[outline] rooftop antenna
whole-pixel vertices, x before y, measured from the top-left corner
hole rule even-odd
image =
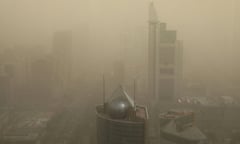
[[[105,110],[106,102],[105,95],[106,97],[105,88],[105,75],[103,73],[103,85],[102,89],[103,95],[103,100],[104,112]]]
[[[135,103],[136,99],[136,79],[134,79],[134,92],[133,97],[134,95],[133,100],[134,104],[134,108],[136,111],[136,101]]]

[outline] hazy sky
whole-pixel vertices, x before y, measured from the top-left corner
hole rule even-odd
[[[88,30],[91,38],[95,40],[97,45],[106,46],[105,53],[109,50],[113,52],[118,50],[121,46],[115,45],[119,43],[126,42],[125,46],[130,43],[131,47],[138,51],[137,44],[131,44],[131,41],[138,39],[146,41],[141,43],[147,47],[147,38],[148,0],[0,0],[0,39],[1,45],[27,44],[40,43],[50,46],[52,33],[57,30],[67,29],[79,32]],[[224,71],[223,66],[228,68],[224,70],[229,72],[231,68],[232,58],[237,51],[233,46],[234,35],[235,29],[240,29],[234,23],[239,22],[237,15],[235,15],[237,7],[233,0],[154,0],[155,5],[158,12],[159,20],[163,22],[167,22],[169,28],[178,30],[178,38],[184,41],[184,58],[185,66],[192,68],[188,71],[199,70],[208,71],[207,68],[211,68],[209,71],[218,70]],[[144,54],[143,48],[141,50]]]

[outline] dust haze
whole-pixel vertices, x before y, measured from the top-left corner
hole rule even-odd
[[[167,0],[74,0],[0,0],[0,107],[1,111],[0,130],[0,142],[11,143],[5,136],[9,131],[15,131],[14,122],[23,121],[22,117],[36,117],[40,115],[47,118],[49,123],[42,137],[38,139],[42,144],[65,143],[103,144],[98,141],[96,132],[95,107],[111,97],[116,89],[120,86],[139,104],[148,107],[150,119],[149,129],[159,135],[160,130],[152,127],[158,124],[158,114],[170,109],[186,108],[194,111],[200,120],[196,120],[199,128],[206,136],[209,143],[227,143],[227,138],[230,143],[234,143],[240,132],[240,126],[238,121],[240,115],[233,112],[236,117],[227,116],[221,113],[228,113],[228,109],[223,109],[229,106],[229,111],[237,111],[240,101],[240,67],[239,63],[240,45],[240,2],[236,0]],[[174,52],[173,64],[161,64],[161,50],[156,50],[159,54],[151,53],[151,41],[154,37],[154,29],[151,29],[151,7],[153,3],[157,18],[156,22],[161,30],[161,24],[166,24],[166,32],[170,31],[170,38],[176,31],[176,48],[172,48]],[[199,111],[207,111],[211,104],[216,105],[216,112],[211,113],[214,108],[210,108],[210,115],[219,114],[232,120],[220,123],[211,129],[201,118],[207,116]],[[161,136],[156,136],[154,140],[149,140],[154,136],[146,134],[146,143],[153,144],[161,141]],[[173,78],[173,86],[166,81],[162,83],[162,79]],[[158,74],[158,69],[166,72],[169,76]],[[156,42],[156,49],[161,49],[160,42]],[[219,133],[222,129],[227,129],[225,134]],[[192,105],[198,100],[198,108]],[[7,123],[4,128],[4,124],[5,114]],[[171,55],[166,55],[166,59],[170,59]],[[70,135],[67,139],[61,135]],[[178,41],[181,48],[178,52]],[[155,55],[157,60],[151,64],[151,60],[155,61]],[[228,125],[228,123],[235,123],[235,125]],[[66,125],[63,129],[60,125]],[[74,132],[69,132],[62,133],[69,130]],[[156,28],[156,32],[161,31]]]

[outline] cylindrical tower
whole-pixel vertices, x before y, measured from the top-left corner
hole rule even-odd
[[[148,43],[148,93],[150,97],[149,100],[151,101],[148,103],[153,104],[154,101],[157,100],[157,69],[157,58],[158,40],[159,22],[158,20],[156,11],[153,3],[150,3],[149,10],[149,24]]]
[[[98,106],[96,107],[97,123],[97,140],[98,144],[145,144],[146,125],[146,121],[148,117],[147,110],[145,107],[137,106],[135,106],[133,102],[124,90],[120,86],[120,88],[116,90],[110,100],[103,105]]]

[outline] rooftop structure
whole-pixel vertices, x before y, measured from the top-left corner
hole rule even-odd
[[[160,131],[161,137],[166,139],[172,142],[179,143],[190,144],[194,144],[198,143],[207,139],[205,135],[194,125],[194,117],[195,117],[193,112],[189,111],[172,110],[160,115]]]
[[[146,120],[148,119],[148,115],[146,107],[140,106],[135,105],[134,101],[133,101],[122,87],[120,87],[116,90],[115,90],[111,98],[108,99],[103,105],[97,106],[96,110],[97,112],[97,138],[98,144],[144,144],[145,142],[145,136],[146,132],[145,128],[146,124]]]

